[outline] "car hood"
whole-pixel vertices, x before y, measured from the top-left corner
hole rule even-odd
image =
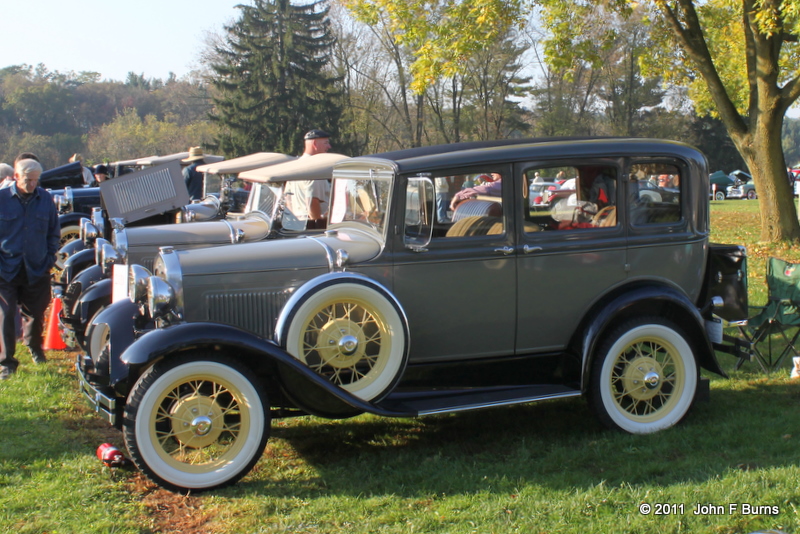
[[[235,240],[236,235],[243,234],[243,242],[264,240],[270,232],[270,225],[264,218],[256,217],[248,217],[240,220],[198,222],[126,228],[126,236],[129,249],[144,247],[172,246],[179,249],[185,247],[198,246],[202,245],[207,246],[230,244]]]
[[[342,229],[317,236],[308,236],[278,240],[269,240],[222,248],[208,248],[178,251],[183,276],[222,274],[226,273],[267,272],[271,270],[293,270],[309,268],[331,268],[338,250],[344,250],[348,256],[348,264],[359,264],[375,258],[381,252],[381,241],[368,232]]]

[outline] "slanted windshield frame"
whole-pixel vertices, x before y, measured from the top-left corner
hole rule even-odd
[[[334,171],[329,212],[329,226],[340,224],[355,225],[361,225],[378,233],[385,239],[390,217],[390,208],[392,201],[394,173],[390,170],[369,168],[354,168],[348,168]]]

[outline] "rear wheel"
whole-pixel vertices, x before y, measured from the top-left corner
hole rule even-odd
[[[717,201],[721,201],[725,200],[726,196],[724,192],[720,191],[717,191],[714,196],[714,199]]]
[[[141,471],[161,486],[173,490],[206,490],[232,484],[248,473],[263,453],[269,433],[269,412],[265,394],[258,380],[249,369],[232,359],[209,353],[201,353],[162,360],[144,373],[131,390],[124,414],[123,429],[125,443],[134,462]]]
[[[609,427],[636,434],[652,433],[674,425],[684,417],[692,405],[696,393],[699,371],[691,346],[680,328],[668,321],[653,317],[644,317],[629,321],[613,331],[599,347],[592,368],[590,395],[591,406],[602,422]]]

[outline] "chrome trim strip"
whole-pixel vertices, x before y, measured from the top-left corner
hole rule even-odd
[[[471,405],[455,408],[445,408],[418,412],[418,415],[429,415],[461,412],[493,407],[506,406],[553,399],[574,397],[583,395],[579,390],[574,392],[565,393],[528,397],[494,402],[482,404]]]

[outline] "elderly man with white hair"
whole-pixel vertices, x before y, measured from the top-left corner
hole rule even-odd
[[[55,255],[59,247],[60,233],[57,211],[50,194],[37,185],[43,168],[36,160],[24,159],[17,162],[14,169],[14,183],[9,187],[0,190],[0,328],[0,379],[7,379],[16,372],[19,362],[15,357],[16,336],[15,315],[18,305],[22,316],[22,337],[35,363],[42,363],[46,360],[42,347],[42,335],[45,312],[50,300],[50,271],[55,262]]]

